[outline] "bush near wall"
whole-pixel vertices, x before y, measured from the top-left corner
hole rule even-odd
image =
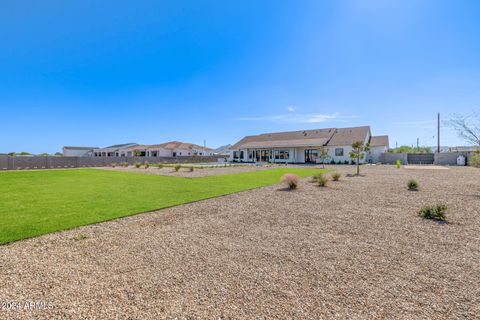
[[[470,166],[471,166],[475,167],[480,168],[480,149],[478,149],[478,150],[474,152],[470,158]]]

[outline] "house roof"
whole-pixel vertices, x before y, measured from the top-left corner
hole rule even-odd
[[[335,129],[333,128],[328,128],[326,129],[308,130],[273,133],[268,133],[252,136],[247,136],[242,139],[229,149],[250,148],[275,147],[302,146],[318,146],[325,145],[334,133]]]
[[[351,145],[355,142],[360,141],[365,141],[370,132],[370,126],[362,126],[360,127],[342,128],[336,129],[331,139],[328,141],[327,146],[342,146]]]
[[[199,149],[203,150],[204,148],[205,147],[196,144],[188,143],[177,141],[172,141],[164,143],[160,144],[154,145],[149,145],[148,148],[151,149],[192,149]],[[206,147],[205,148],[206,151],[214,151],[213,149]]]
[[[106,147],[104,148],[106,149],[121,148],[133,146],[137,146],[139,144],[135,143],[127,143],[123,144],[119,144]]]
[[[95,151],[100,152],[114,152],[120,150],[118,149],[123,149],[129,147],[134,147],[138,145],[139,144],[133,143],[127,143],[125,144],[121,144],[100,148],[95,149]]]
[[[170,141],[172,142],[160,143],[162,144],[146,145],[138,145],[126,148],[122,148],[122,151],[142,150],[151,149],[168,149],[172,150],[177,149],[188,149],[192,150],[195,149],[203,150],[204,148],[204,147],[199,145],[177,141]],[[205,147],[206,151],[214,151],[213,149]]]
[[[387,135],[382,135],[384,136],[372,136],[370,141],[370,145],[371,147],[380,146],[389,146],[389,140]]]
[[[70,146],[64,146],[63,149],[78,150],[92,150],[98,148],[96,147],[86,147]]]
[[[340,128],[329,128],[312,130],[294,131],[289,132],[269,133],[245,137],[231,147],[230,149],[251,148],[305,147],[332,146],[339,146],[350,145],[357,141],[365,141],[365,140],[370,132],[370,126],[362,126],[364,127]]]

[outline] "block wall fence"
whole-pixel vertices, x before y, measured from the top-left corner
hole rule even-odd
[[[109,166],[115,163],[118,164],[128,162],[131,166],[138,162],[143,164],[147,162],[151,164],[166,163],[193,163],[216,162],[220,159],[225,159],[221,156],[181,157],[183,156],[174,157],[70,157],[36,156],[32,157],[26,156],[18,156],[14,157],[8,156],[0,156],[0,170],[14,170],[37,169],[73,168],[94,167],[100,167]]]

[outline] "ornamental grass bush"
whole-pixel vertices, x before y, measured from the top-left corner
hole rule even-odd
[[[317,186],[322,187],[326,187],[328,183],[328,177],[323,174],[318,174],[316,180]]]
[[[174,170],[177,172],[181,169],[181,165],[179,164],[177,164],[174,166]]]
[[[429,219],[439,221],[446,221],[446,214],[447,206],[444,204],[438,204],[434,206],[426,206],[421,208],[419,212],[419,216],[425,219]]]
[[[141,163],[140,162],[136,162],[135,165],[135,166],[137,169],[141,167]]]
[[[331,176],[332,176],[332,180],[335,181],[339,181],[341,176],[341,173],[337,172],[333,172]]]
[[[288,173],[288,174],[283,175],[281,179],[281,183],[285,184],[288,188],[289,190],[293,190],[297,188],[298,186],[299,180],[299,176],[295,174]]]
[[[418,182],[414,179],[412,179],[407,182],[407,184],[408,190],[413,191],[418,191],[419,186]]]

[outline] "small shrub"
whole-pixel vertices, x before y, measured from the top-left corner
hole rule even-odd
[[[321,174],[319,174],[316,179],[317,185],[320,187],[326,187],[329,179],[325,175]]]
[[[400,169],[401,165],[401,161],[398,159],[396,161],[396,165],[397,169]]]
[[[175,171],[177,172],[181,169],[181,165],[177,164],[174,166]]]
[[[194,167],[192,166],[189,167],[189,172],[193,172],[194,171]]]
[[[124,162],[123,165],[123,167],[128,167],[129,166],[128,162]]]
[[[151,165],[147,162],[145,162],[144,167],[146,169],[148,169],[150,166]]]
[[[299,181],[299,177],[295,174],[286,174],[282,176],[281,181],[283,184],[287,185],[287,186],[289,190],[293,190],[297,188],[298,186]]]
[[[136,161],[135,166],[137,169],[141,167],[141,163],[137,162]]]
[[[163,168],[163,164],[159,163],[158,165],[158,169],[162,169]]]
[[[408,190],[414,191],[418,191],[419,185],[417,181],[413,179],[412,179],[410,180],[409,180],[407,184]]]
[[[341,173],[337,172],[333,172],[335,173],[332,173],[332,177],[333,181],[339,181],[341,176]]]
[[[88,235],[84,234],[79,234],[71,238],[72,240],[77,241],[83,240],[88,238]]]
[[[426,219],[430,219],[440,221],[446,221],[446,214],[447,206],[443,204],[439,204],[435,206],[427,206],[423,207],[420,209],[419,214],[422,218]]]
[[[114,168],[118,165],[116,163],[112,163],[111,166],[112,167]]]
[[[469,165],[475,167],[480,168],[480,149],[478,149],[478,150],[474,152],[472,156],[470,158]]]
[[[317,182],[318,178],[323,175],[320,173],[313,175],[312,178],[312,182]]]

